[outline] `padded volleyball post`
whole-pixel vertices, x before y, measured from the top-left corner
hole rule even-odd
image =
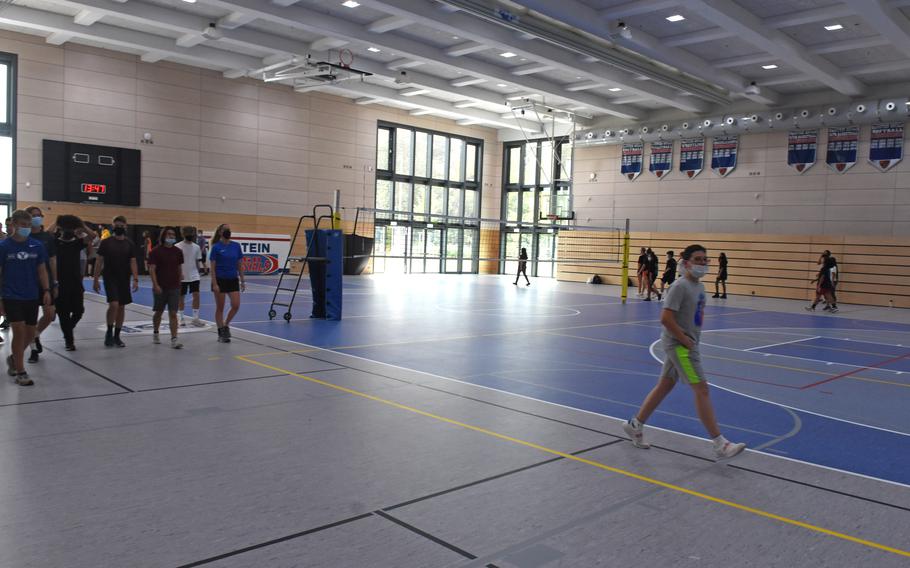
[[[342,320],[343,235],[341,230],[333,229],[306,230],[306,236],[309,255],[308,265],[313,299],[313,308],[310,318],[333,320]]]

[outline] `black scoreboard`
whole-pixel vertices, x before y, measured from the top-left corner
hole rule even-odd
[[[61,201],[132,206],[140,206],[140,172],[141,154],[139,150],[51,140],[44,139],[43,144],[43,176],[42,196],[44,201]]]

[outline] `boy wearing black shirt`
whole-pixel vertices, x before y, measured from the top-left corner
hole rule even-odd
[[[665,286],[671,285],[676,280],[677,265],[677,261],[675,260],[673,251],[668,251],[665,269],[662,276],[661,281],[660,293],[663,294]]]
[[[83,280],[81,261],[81,254],[84,249],[88,255],[92,253],[92,241],[95,235],[78,217],[71,215],[60,215],[56,222],[57,234],[55,244],[57,255],[58,294],[55,303],[67,351],[75,351],[73,330],[84,313]]]
[[[126,236],[127,220],[122,216],[118,216],[113,219],[113,235],[101,242],[97,255],[93,286],[95,292],[100,293],[100,279],[103,274],[105,291],[108,303],[108,308],[106,317],[107,327],[104,343],[106,347],[126,347],[125,343],[121,340],[120,335],[125,317],[125,306],[133,302],[131,292],[138,290],[139,284],[135,245]],[[132,285],[129,283],[132,275]]]

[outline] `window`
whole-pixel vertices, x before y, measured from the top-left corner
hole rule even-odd
[[[504,148],[502,207],[502,220],[511,225],[502,236],[501,253],[507,260],[500,269],[513,272],[517,265],[513,260],[521,247],[528,248],[531,274],[539,276],[554,276],[553,263],[555,258],[558,233],[554,226],[566,221],[551,221],[547,215],[570,216],[572,207],[571,179],[572,175],[572,145],[567,138],[505,143]]]
[[[483,142],[478,140],[394,124],[380,123],[377,129],[377,155],[375,201],[376,241],[374,271],[443,272],[476,272],[478,268],[479,217],[480,211]]]
[[[12,54],[0,53],[0,212],[9,212],[16,208],[16,76],[17,56]]]

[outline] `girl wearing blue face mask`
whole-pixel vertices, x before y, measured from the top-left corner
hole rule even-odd
[[[175,227],[167,227],[162,230],[159,241],[161,243],[148,254],[148,269],[152,281],[154,297],[153,334],[153,343],[160,344],[159,331],[163,313],[166,307],[169,316],[170,346],[175,349],[179,349],[183,347],[178,338],[178,316],[182,271],[184,259],[181,249],[175,246],[177,231]]]

